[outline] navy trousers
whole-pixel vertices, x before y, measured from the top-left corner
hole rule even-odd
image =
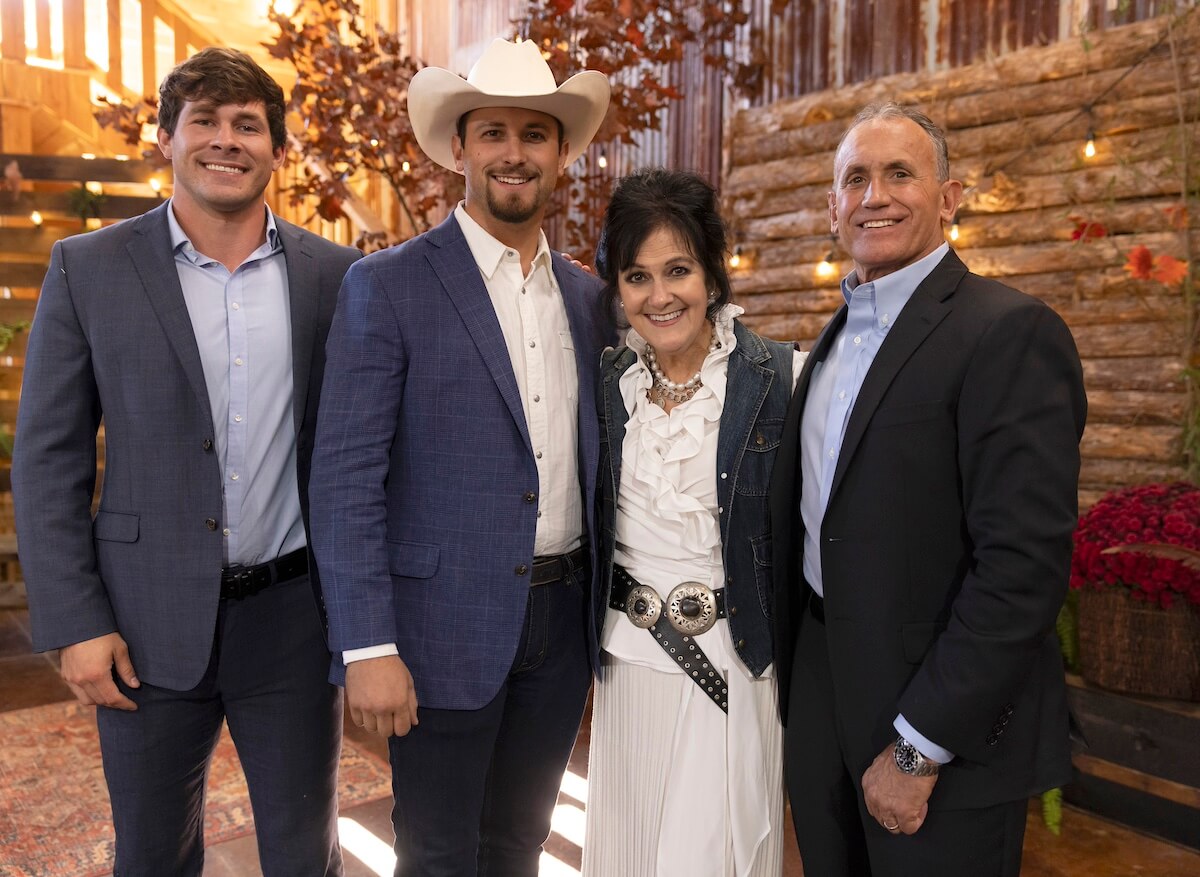
[[[493,700],[480,710],[417,709],[419,722],[407,736],[389,738],[393,776],[396,877],[536,877],[561,780],[577,734],[590,684],[586,639],[587,572],[574,572],[558,582],[531,587],[520,646],[508,677]]]
[[[115,877],[199,877],[203,868],[203,818],[206,778],[223,719],[227,722],[248,782],[264,877],[341,877],[342,864],[337,835],[337,770],[341,740],[342,710],[340,690],[327,681],[329,656],[308,576],[301,576],[240,600],[221,601],[212,656],[202,681],[190,691],[175,691],[148,685],[133,690],[117,682],[139,708],[130,712],[98,707],[97,716],[104,769],[111,797],[116,838]]]

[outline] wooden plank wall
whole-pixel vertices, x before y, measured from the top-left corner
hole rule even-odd
[[[734,284],[750,325],[769,336],[810,344],[840,301],[838,279],[850,266],[840,251],[838,276],[819,278],[815,269],[831,246],[826,197],[831,184],[833,151],[849,119],[867,102],[890,99],[920,104],[948,133],[953,175],[968,185],[956,249],[973,269],[1047,300],[1070,324],[1083,359],[1091,412],[1082,448],[1081,500],[1087,505],[1112,486],[1183,477],[1182,424],[1185,413],[1183,304],[1178,286],[1132,279],[1124,267],[1129,251],[1139,244],[1184,259],[1186,234],[1174,229],[1168,209],[1180,201],[1181,108],[1194,121],[1200,112],[1200,12],[1192,11],[1177,41],[1178,70],[1163,36],[1165,19],[1152,19],[1094,35],[1087,49],[1080,39],[1010,53],[992,61],[940,72],[902,74],[742,111],[733,120],[727,141],[728,166],[721,186],[728,218],[745,257]],[[1077,218],[1103,224],[1109,235],[1093,241],[1072,241]],[[1098,155],[1089,161],[1081,154],[1089,124],[1096,129]],[[1191,251],[1200,252],[1200,211],[1192,207]]]

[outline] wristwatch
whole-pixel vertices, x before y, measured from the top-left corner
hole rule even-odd
[[[940,764],[925,758],[913,745],[901,735],[896,740],[894,752],[894,761],[898,770],[906,775],[923,777],[934,776],[939,773]]]

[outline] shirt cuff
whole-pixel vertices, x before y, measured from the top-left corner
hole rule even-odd
[[[902,715],[898,715],[893,724],[896,731],[917,749],[926,759],[945,765],[956,757],[953,753],[937,745],[919,733]]]
[[[398,655],[398,647],[394,642],[367,647],[347,650],[342,652],[342,659],[345,666],[357,661],[394,655]]]

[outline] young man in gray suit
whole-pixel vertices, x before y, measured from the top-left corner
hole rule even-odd
[[[284,99],[280,87],[244,53],[210,47],[173,69],[160,88],[158,147],[173,166],[175,186],[171,200],[138,218],[56,243],[30,335],[13,464],[13,491],[36,650],[61,649],[62,674],[81,703],[95,706],[116,831],[116,874],[156,877],[202,873],[204,778],[223,720],[227,721],[247,776],[265,875],[341,875],[336,828],[336,780],[342,713],[338,690],[326,681],[329,656],[308,555],[306,483],[324,362],[323,348],[342,275],[359,254],[286,223],[266,208],[263,191],[284,158]],[[103,492],[93,521],[97,431],[102,418],[106,435]]]

